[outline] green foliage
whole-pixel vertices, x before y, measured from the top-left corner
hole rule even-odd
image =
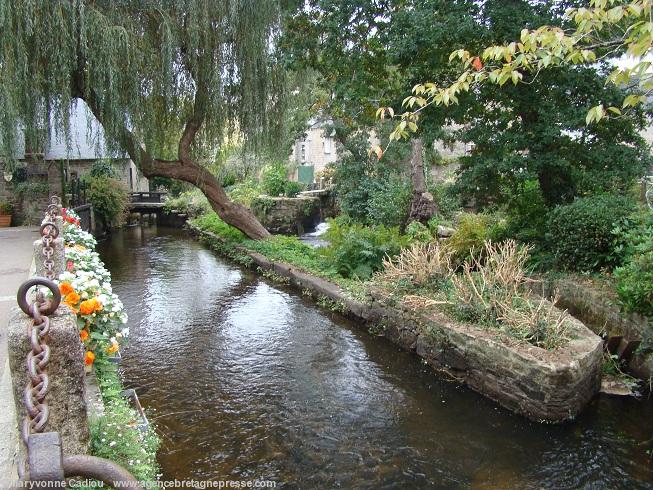
[[[449,220],[453,219],[456,213],[461,212],[462,205],[460,197],[456,192],[455,186],[451,183],[439,183],[429,187],[429,190],[434,197],[438,207],[438,216],[444,219]]]
[[[248,207],[251,207],[252,203],[262,192],[258,183],[255,179],[249,178],[234,185],[228,190],[230,198],[235,201]]]
[[[156,455],[160,442],[153,426],[149,426],[146,431],[142,431],[135,426],[140,421],[137,413],[120,394],[123,388],[120,382],[116,368],[113,364],[106,362],[101,365],[96,362],[96,371],[105,408],[105,414],[91,423],[91,452],[94,456],[108,459],[122,465],[132,473],[137,480],[145,482],[156,482],[159,471]]]
[[[297,196],[301,192],[306,188],[302,183],[294,181],[286,181],[284,187],[284,196],[293,198]]]
[[[546,239],[550,249],[554,255],[556,263],[560,268],[577,271],[597,271],[603,268],[611,268],[618,264],[619,260],[613,253],[617,241],[613,231],[617,226],[621,224],[634,209],[635,205],[631,200],[625,197],[611,194],[603,194],[575,200],[572,204],[556,207],[550,214],[548,222]]]
[[[649,250],[638,253],[631,258],[624,266],[616,269],[614,274],[617,281],[616,287],[620,300],[626,311],[633,312],[637,312],[645,316],[653,318],[653,250],[649,244]],[[653,234],[648,238],[653,241]]]
[[[49,185],[47,181],[26,181],[19,182],[14,185],[14,191],[16,195],[24,197],[27,196],[31,197],[48,195],[49,191]]]
[[[192,191],[184,192],[173,198],[167,200],[164,205],[164,208],[168,213],[174,210],[180,211],[181,212],[192,218],[198,216],[208,213],[211,209],[207,199],[199,190],[194,190]]]
[[[429,227],[417,221],[413,221],[406,226],[405,232],[406,236],[410,238],[411,241],[428,242],[434,240],[434,235]]]
[[[335,274],[335,270],[329,264],[319,249],[310,246],[295,237],[277,235],[265,240],[259,241],[247,240],[243,243],[248,249],[256,251],[264,255],[271,260],[284,262],[292,264],[308,272],[321,276],[331,276]]]
[[[111,162],[112,161],[106,160],[96,160],[91,166],[89,173],[91,177],[98,178],[104,177],[109,178],[118,179],[119,177],[118,173]]]
[[[280,66],[274,62],[270,42],[278,31],[282,6],[279,1],[261,2],[252,0],[224,1],[144,2],[140,1],[110,2],[75,1],[15,2],[1,0],[0,5],[0,108],[1,155],[10,157],[16,154],[16,121],[21,121],[28,140],[35,147],[46,140],[49,121],[64,132],[64,140],[70,140],[69,111],[75,97],[81,97],[96,108],[112,150],[125,151],[125,128],[139,137],[143,147],[160,158],[177,158],[177,143],[190,117],[199,118],[201,128],[195,138],[197,153],[235,133],[246,132],[245,141],[262,140],[266,129],[274,129],[284,86]]]
[[[622,258],[623,266],[615,269],[614,274],[616,281],[616,289],[621,302],[626,310],[630,312],[637,312],[643,315],[653,318],[653,214],[646,210],[637,214],[622,227],[617,227],[614,231],[619,242],[614,252]]]
[[[486,241],[496,241],[504,232],[505,222],[500,215],[483,213],[479,214],[465,213],[460,216],[456,226],[456,231],[446,242],[447,246],[453,253],[452,259],[455,264],[460,265],[474,255],[482,253],[485,248]]]
[[[0,214],[4,215],[8,215],[12,214],[13,210],[13,205],[10,203],[6,201],[0,201]]]
[[[276,197],[284,194],[287,180],[287,169],[285,164],[281,163],[273,163],[264,167],[261,178],[261,185],[263,192],[269,196]]]
[[[245,235],[237,229],[225,223],[215,212],[212,211],[191,221],[192,224],[204,230],[215,234],[227,241],[231,243],[240,243],[245,239]]]
[[[367,132],[360,132],[349,136],[346,140],[344,153],[335,166],[333,181],[342,212],[357,222],[370,225],[381,224],[388,226],[402,226],[407,218],[412,190],[408,179],[403,178],[396,162],[401,160],[406,149],[398,146],[393,153],[386,154],[381,161],[373,160],[368,154],[369,144]]]
[[[329,221],[330,227],[325,237],[330,243],[325,252],[326,256],[332,262],[338,273],[345,277],[356,277],[362,279],[368,279],[375,272],[381,269],[383,265],[383,260],[386,256],[395,257],[408,243],[410,239],[400,234],[398,227],[387,227],[383,225],[365,226],[352,222],[345,217]]]
[[[412,190],[410,183],[405,181],[399,176],[394,175],[384,180],[377,180],[370,187],[370,195],[367,204],[367,222],[371,224],[383,224],[387,226],[402,226],[406,221],[410,205]]]
[[[104,223],[107,227],[116,226],[120,226],[126,218],[128,212],[129,200],[129,195],[127,190],[120,181],[110,177],[89,177],[84,178],[88,184],[87,191],[87,195],[88,201],[92,204],[95,213]]]

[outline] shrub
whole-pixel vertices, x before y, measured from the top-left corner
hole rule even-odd
[[[293,181],[286,181],[284,185],[284,196],[294,198],[301,192],[304,190],[304,186],[302,183]]]
[[[613,229],[622,222],[635,208],[635,204],[629,199],[618,195],[603,194],[579,199],[570,204],[556,207],[551,213],[548,221],[547,246],[554,255],[557,264],[560,268],[578,271],[596,271],[606,267],[610,268],[618,264],[618,258],[613,253],[616,240]]]
[[[252,202],[261,194],[262,190],[257,181],[253,179],[247,179],[232,186],[229,190],[229,194],[232,200],[248,207],[251,207]]]
[[[615,269],[615,276],[617,283],[616,289],[621,302],[625,310],[631,312],[637,312],[645,316],[653,317],[653,250],[648,250],[650,251],[635,255],[625,266]]]
[[[326,237],[330,244],[325,251],[326,256],[331,260],[338,273],[345,277],[356,277],[362,279],[368,279],[375,272],[381,269],[383,265],[383,261],[386,256],[393,257],[400,253],[402,247],[408,245],[408,238],[401,235],[397,227],[388,227],[381,225],[366,227],[359,224],[354,224],[345,217],[330,221],[330,227]]]
[[[12,204],[6,201],[0,201],[0,214],[4,215],[8,215],[12,214],[13,210],[13,208]]]
[[[437,231],[437,224],[434,228],[428,227],[418,221],[413,221],[406,226],[405,233],[412,241],[425,242],[429,242],[434,240],[435,236],[434,236]]]
[[[128,192],[122,182],[116,179],[109,177],[99,176],[101,177],[85,177],[88,184],[87,193],[87,198],[92,205],[95,213],[100,219],[106,227],[119,226],[123,224],[128,214],[129,198]]]
[[[383,262],[383,270],[377,274],[376,278],[380,283],[394,284],[407,281],[417,287],[424,287],[436,283],[442,284],[451,276],[453,269],[451,262],[451,251],[438,242],[422,243],[414,243],[408,248],[403,249],[395,259],[385,258]]]
[[[206,197],[198,190],[181,193],[178,197],[172,198],[167,200],[164,205],[165,212],[170,212],[173,210],[181,211],[190,217],[196,217],[209,212],[211,208]]]
[[[646,316],[653,317],[653,215],[647,209],[645,212],[634,215],[629,219],[624,227],[619,227],[614,230],[618,244],[614,252],[622,259],[624,265],[615,270],[616,287],[619,298],[626,311],[633,312],[638,312]]]
[[[468,320],[485,324],[499,329],[510,336],[547,349],[554,349],[567,341],[567,314],[553,307],[553,303],[544,300],[534,301],[525,296],[523,292],[526,281],[525,264],[528,258],[529,247],[520,246],[514,241],[510,240],[500,244],[485,243],[484,250],[474,253],[471,259],[465,262],[461,275],[452,275],[453,293],[453,302],[458,315]]]
[[[261,180],[261,186],[264,193],[270,196],[276,197],[284,193],[287,180],[287,170],[285,165],[280,163],[273,163],[275,164],[270,164],[264,167]]]
[[[456,213],[460,212],[462,208],[462,203],[459,195],[456,193],[454,185],[449,183],[438,183],[429,187],[429,190],[434,197],[438,207],[438,215],[447,220],[452,219]]]
[[[481,252],[485,250],[485,242],[489,240],[494,240],[497,236],[501,234],[505,224],[499,215],[466,213],[461,215],[458,221],[455,232],[447,241],[447,246],[452,250],[454,263],[460,265],[467,260],[475,253]]]
[[[395,176],[381,180],[370,182],[369,195],[367,203],[367,217],[366,222],[369,224],[382,224],[386,226],[402,226],[407,220],[411,198],[411,185],[407,182],[403,181],[400,177]]]

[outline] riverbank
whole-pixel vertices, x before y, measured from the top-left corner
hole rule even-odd
[[[552,352],[532,345],[507,341],[493,332],[452,321],[435,310],[418,311],[405,304],[398,304],[380,295],[369,295],[360,287],[347,292],[337,284],[293,265],[278,261],[189,223],[191,232],[207,241],[215,249],[244,265],[254,266],[268,276],[290,285],[305,294],[313,296],[319,303],[363,322],[370,330],[415,353],[436,370],[444,372],[513,411],[537,421],[560,422],[575,418],[598,391],[600,384],[602,357],[602,340],[576,320],[570,319],[570,341]]]

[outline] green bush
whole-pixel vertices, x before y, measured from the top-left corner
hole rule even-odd
[[[247,179],[232,186],[228,191],[231,198],[233,200],[248,207],[251,207],[252,202],[263,192],[257,181],[253,179]]]
[[[286,181],[284,185],[284,196],[294,198],[301,192],[304,190],[304,186],[302,183],[293,181]]]
[[[429,190],[434,197],[438,207],[438,215],[447,220],[452,219],[456,213],[460,212],[462,208],[462,203],[459,195],[455,192],[455,188],[453,184],[445,183],[439,183],[429,187]]]
[[[12,204],[7,201],[0,201],[0,214],[4,215],[8,215],[12,214],[13,210],[13,208]]]
[[[557,206],[549,215],[546,238],[547,246],[554,256],[557,266],[563,269],[578,271],[597,271],[603,268],[611,268],[619,264],[619,257],[613,253],[617,239],[612,231],[625,220],[627,216],[633,212],[635,205],[631,200],[622,196],[607,194],[603,194],[579,199],[568,205]]]
[[[615,269],[615,276],[617,283],[616,287],[619,298],[626,311],[631,312],[637,312],[645,316],[653,317],[653,249],[636,255],[623,266]]]
[[[407,182],[403,181],[399,176],[393,176],[382,180],[370,182],[369,197],[367,203],[367,223],[372,225],[377,224],[382,224],[386,226],[402,226],[407,220],[411,198],[412,190],[411,185]]]
[[[202,215],[210,211],[211,208],[206,197],[198,190],[187,192],[182,192],[179,196],[167,200],[164,205],[165,212],[171,212],[172,210],[176,210],[186,214],[190,217],[194,217]]]
[[[623,266],[616,269],[614,274],[616,281],[616,287],[619,298],[626,311],[639,313],[649,317],[653,317],[653,215],[647,210],[643,213],[639,213],[627,221],[626,226],[617,228],[614,231],[619,243],[615,250],[616,254],[622,258]]]
[[[409,237],[411,241],[428,242],[434,240],[434,234],[432,230],[437,230],[437,224],[435,228],[431,228],[417,221],[413,221],[407,225],[405,230],[405,234]]]
[[[123,224],[128,214],[129,198],[128,191],[121,181],[111,177],[102,176],[96,177],[87,176],[85,179],[88,185],[87,190],[87,199],[92,205],[96,216],[103,222],[106,227],[119,226]]]
[[[344,277],[356,277],[362,279],[368,279],[375,272],[382,268],[383,258],[387,256],[394,257],[409,243],[408,237],[401,235],[397,227],[387,227],[383,225],[377,225],[368,227],[353,223],[344,216],[334,220],[330,220],[330,227],[326,237],[330,244],[325,250],[325,254],[340,275]]]
[[[266,166],[263,170],[261,181],[261,186],[264,193],[270,196],[276,197],[280,195],[284,194],[287,180],[287,170],[285,165],[280,163],[274,163]]]
[[[489,240],[496,241],[503,233],[505,226],[505,222],[502,217],[496,214],[481,214],[465,213],[460,216],[456,225],[456,231],[446,242],[447,246],[453,253],[452,259],[455,264],[460,265],[470,258],[475,254],[481,253],[485,247],[485,242]]]

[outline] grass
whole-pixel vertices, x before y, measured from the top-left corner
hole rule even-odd
[[[151,424],[146,431],[141,431],[137,426],[140,418],[138,413],[120,393],[123,389],[115,364],[105,362],[96,364],[96,370],[106,414],[91,423],[91,454],[114,461],[129,470],[138,481],[156,481],[160,470],[156,458],[156,454],[160,441]]]

